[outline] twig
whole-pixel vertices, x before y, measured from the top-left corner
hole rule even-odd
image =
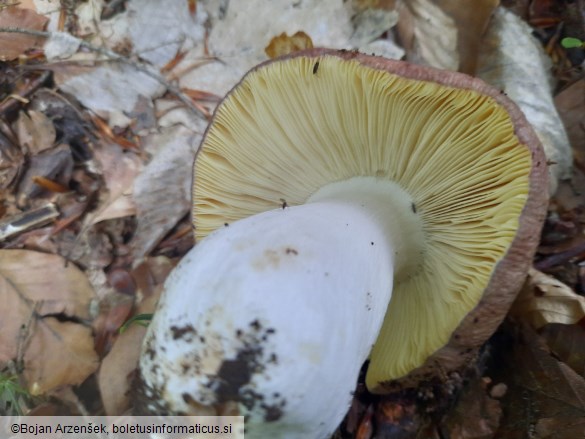
[[[574,258],[578,257],[582,257],[585,253],[585,242],[582,242],[567,250],[558,253],[541,260],[534,264],[535,268],[539,270],[546,270],[552,268],[556,266],[564,263]]]
[[[194,113],[205,118],[205,114],[192,102],[190,98],[181,91],[180,88],[170,83],[162,76],[152,71],[145,65],[132,60],[109,49],[95,46],[79,38],[71,36],[78,42],[81,47],[104,56],[112,60],[117,61],[130,66],[150,77],[168,89],[168,91],[174,95],[187,107]],[[55,33],[51,32],[41,31],[11,27],[0,27],[0,33],[16,33],[34,36],[44,38],[49,38]]]
[[[41,73],[38,77],[32,80],[24,89],[20,91],[19,98],[25,98],[31,95],[41,87],[48,79],[51,73],[50,71],[46,71]],[[6,99],[2,102],[0,102],[0,114],[4,114],[11,111],[19,105],[19,100],[14,96],[13,96]]]
[[[18,214],[6,219],[0,220],[0,242],[14,235],[24,232],[33,228],[40,227],[50,222],[59,216],[59,212],[53,203],[50,203],[42,207]]]

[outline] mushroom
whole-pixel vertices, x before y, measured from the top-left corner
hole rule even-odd
[[[501,322],[525,276],[539,238],[547,200],[546,161],[539,142],[517,106],[497,90],[469,76],[347,51],[313,49],[263,63],[244,76],[219,105],[205,134],[194,167],[193,214],[197,245],[187,254],[165,283],[165,290],[146,337],[140,363],[142,401],[138,410],[149,413],[224,413],[231,410],[246,416],[246,437],[325,438],[334,431],[348,409],[361,367],[369,356],[366,384],[372,392],[383,393],[397,386],[414,386],[429,375],[461,369]]]

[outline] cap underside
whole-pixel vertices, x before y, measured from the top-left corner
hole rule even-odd
[[[475,92],[402,77],[333,56],[308,57],[300,56],[267,64],[248,74],[220,105],[203,142],[195,165],[194,214],[196,236],[199,240],[223,224],[281,206],[284,201],[290,206],[304,203],[311,194],[328,183],[358,176],[375,176],[395,181],[413,197],[428,242],[423,264],[415,275],[396,285],[382,331],[372,353],[367,381],[369,387],[400,377],[422,364],[428,356],[444,345],[463,318],[478,302],[495,266],[505,255],[516,233],[520,216],[527,200],[531,165],[530,150],[519,143],[507,111],[490,97]]]

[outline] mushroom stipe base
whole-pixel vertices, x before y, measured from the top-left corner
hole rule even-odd
[[[231,402],[237,404],[241,413],[248,417],[246,437],[266,438],[275,431],[288,432],[283,437],[327,437],[332,428],[321,419],[341,419],[350,403],[360,369],[377,338],[392,291],[394,262],[403,250],[393,248],[390,237],[412,213],[409,199],[400,201],[405,217],[399,216],[392,225],[378,216],[387,212],[381,190],[373,195],[357,190],[335,195],[338,190],[349,185],[341,184],[326,189],[307,204],[269,211],[237,222],[213,232],[187,254],[169,277],[165,285],[165,293],[150,325],[140,366],[143,381],[163,395],[174,412],[193,414],[194,409],[219,407]],[[308,374],[307,370],[327,370],[327,374]],[[373,183],[377,187],[395,187],[386,183]],[[359,181],[359,189],[368,186]],[[396,243],[407,245],[397,238]]]

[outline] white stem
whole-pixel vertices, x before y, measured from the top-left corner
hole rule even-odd
[[[163,297],[148,332],[140,365],[142,377],[147,385],[162,397],[172,411],[190,413],[199,405],[220,405],[228,401],[237,401],[243,414],[247,415],[246,437],[325,438],[333,432],[347,411],[360,369],[377,337],[391,296],[396,248],[403,246],[398,228],[409,227],[400,213],[391,222],[379,215],[388,215],[388,207],[380,208],[380,196],[361,193],[356,200],[343,185],[340,191],[327,189],[313,197],[309,204],[267,212],[239,221],[211,234],[188,253],[168,279]],[[386,195],[398,210],[411,209],[409,198]]]

